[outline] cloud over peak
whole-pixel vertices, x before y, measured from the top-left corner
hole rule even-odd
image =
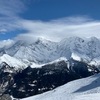
[[[21,33],[15,38],[20,39],[24,39],[24,40],[31,37],[41,37],[55,41],[58,41],[64,38],[73,36],[86,37],[91,37],[93,36],[100,37],[100,22],[99,20],[95,20],[87,16],[74,16],[61,18],[53,20],[48,21],[30,20],[26,20],[19,16],[19,14],[24,12],[27,7],[24,1],[27,1],[25,0],[0,0],[0,34],[4,34],[5,33],[9,34],[9,32],[19,30],[24,30],[27,32],[23,33]],[[28,0],[30,1],[32,0]]]
[[[23,38],[28,36],[33,37],[31,36],[36,37],[42,37],[53,40],[58,41],[66,37],[76,36],[83,37],[90,37],[95,36],[100,37],[100,21],[96,21],[91,18],[87,17],[67,17],[69,18],[65,17],[67,18],[62,18],[57,20],[53,20],[45,22],[43,21],[25,20],[20,21],[20,25],[21,24],[23,29],[27,30],[27,33],[21,34],[17,37],[19,38]]]

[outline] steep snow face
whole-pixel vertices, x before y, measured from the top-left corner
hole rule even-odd
[[[98,64],[100,64],[99,61],[100,61],[99,57],[100,59],[100,51],[99,53],[100,47],[100,40],[94,37],[86,39],[84,39],[77,37],[70,37],[72,38],[65,39],[60,42],[58,46],[58,54],[61,54],[58,56],[63,56],[68,58],[66,59],[72,58],[76,60],[80,60],[84,61],[88,63],[90,63],[96,59],[98,58]],[[97,62],[93,63],[96,64],[96,63]]]
[[[30,44],[26,42],[25,44],[23,41],[18,41],[10,48],[6,50],[6,53],[17,58],[24,59],[26,59],[33,62],[38,63],[45,63],[51,61],[51,58],[53,60],[50,55],[52,55],[52,52],[54,52],[56,47],[56,43],[46,40],[40,39],[38,39],[32,43],[30,43]]]
[[[4,55],[0,57],[0,65],[4,62],[6,62],[10,67],[14,67],[16,70],[26,68],[27,66],[28,65],[19,60],[6,54],[4,54]]]
[[[42,94],[27,98],[21,100],[95,100],[95,98],[98,100],[100,99],[99,96],[100,98],[100,85],[99,87],[100,83],[100,74],[96,75],[90,77],[77,80],[70,82],[64,85],[53,90]],[[92,96],[93,98],[90,97]],[[98,97],[95,97],[96,96]]]
[[[5,48],[1,48],[0,51],[1,51],[0,54],[1,56],[6,53],[7,54],[14,57],[22,60],[25,59],[31,62],[37,63],[38,64],[42,64],[50,62],[60,58],[60,57],[64,57],[69,60],[71,58],[75,59],[76,60],[81,60],[91,64],[100,64],[100,40],[94,37],[86,39],[84,39],[77,37],[70,37],[72,38],[68,38],[61,40],[63,41],[57,42],[52,42],[48,40],[42,39],[41,38],[37,39],[32,42],[29,42],[31,43],[21,40],[16,42],[10,47],[6,49]],[[98,59],[98,61],[97,62],[94,60]]]
[[[73,56],[72,55],[73,52],[75,56],[76,54],[78,58],[79,57],[86,61],[90,61],[89,62],[95,58],[100,56],[100,51],[99,53],[100,47],[100,40],[96,39],[98,38],[93,37],[88,39],[84,39],[76,37],[71,37],[71,38],[63,40],[63,42],[62,40],[59,48],[62,48],[66,50],[63,50],[64,54],[63,52],[63,55],[69,54],[70,56],[69,57]],[[62,53],[61,49],[60,52]],[[65,51],[67,52],[65,53],[64,51]],[[65,47],[64,45],[65,43]],[[62,56],[62,54],[60,55]]]

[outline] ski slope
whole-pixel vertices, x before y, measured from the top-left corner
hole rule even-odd
[[[89,77],[73,81],[68,83],[53,90],[42,94],[30,97],[23,99],[20,100],[100,100],[100,74],[98,74],[90,77]]]
[[[72,100],[100,100],[100,93],[95,93],[93,94],[89,94],[77,96]]]

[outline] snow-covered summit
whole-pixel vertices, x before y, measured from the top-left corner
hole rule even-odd
[[[79,58],[84,61],[89,62],[90,62],[95,58],[99,57],[100,55],[100,51],[99,53],[100,47],[100,40],[94,37],[88,38],[84,38],[84,39],[77,37],[73,37],[69,38],[67,40],[67,38],[61,41],[58,46],[58,54],[61,54],[58,56],[64,56],[68,58],[66,59],[70,59],[72,56],[72,59],[74,55],[74,57],[77,56],[78,58],[79,61]]]

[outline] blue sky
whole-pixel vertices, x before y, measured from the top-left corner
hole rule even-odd
[[[56,40],[60,40],[66,37],[71,36],[79,36],[86,37],[93,36],[100,37],[100,16],[99,12],[100,8],[100,0],[0,0],[0,40],[15,39],[27,39],[27,37],[41,37],[49,39],[54,39],[55,36],[56,38]]]
[[[100,13],[99,15],[100,5],[100,0],[33,0],[33,1],[31,0],[31,2],[32,3],[28,4],[28,8],[26,12],[23,15],[22,13],[22,17],[28,19],[42,20],[46,21],[44,20],[49,20],[58,18],[73,16],[79,16],[86,15],[91,17],[95,19],[100,19]]]

